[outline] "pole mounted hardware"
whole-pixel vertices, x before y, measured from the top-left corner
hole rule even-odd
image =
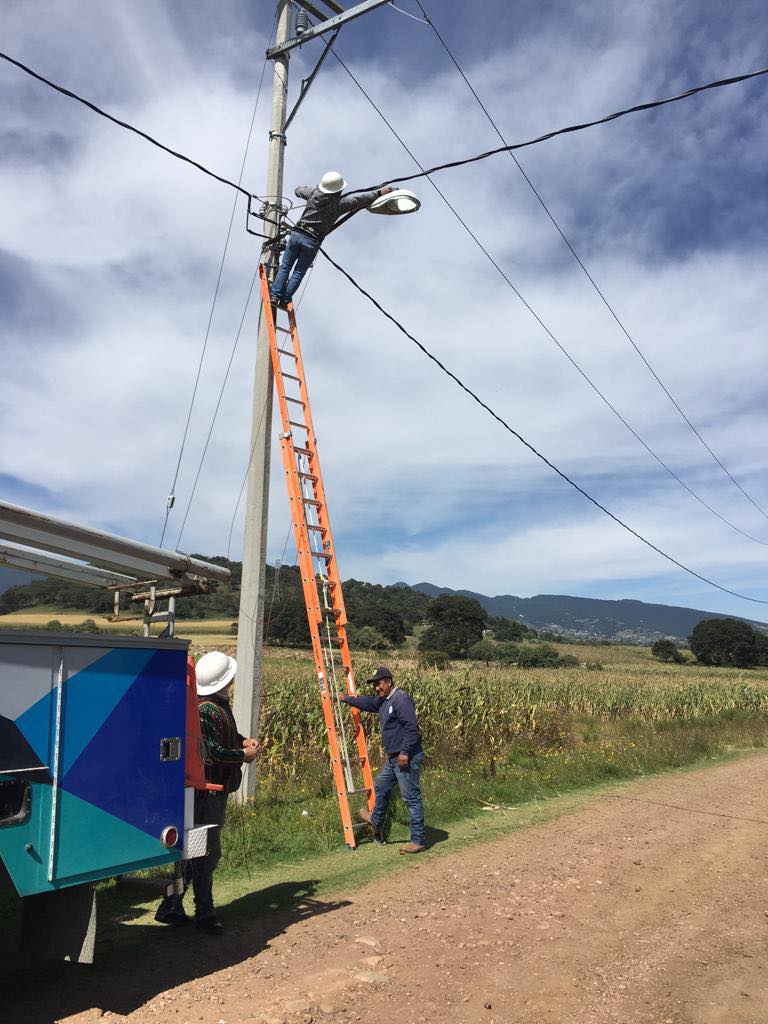
[[[303,8],[315,17],[326,19],[299,36],[289,39],[267,50],[265,55],[270,59],[274,59],[303,44],[330,31],[338,29],[343,25],[379,7],[389,3],[389,0],[365,0],[351,8],[345,10],[337,4],[324,1],[326,7],[338,13],[328,19],[314,3],[308,3],[303,0],[296,0]]]
[[[288,116],[285,122],[286,131],[295,116],[306,95],[338,35],[340,30],[338,27],[333,33],[327,42],[319,59],[315,67],[308,77],[302,80],[300,90],[300,94],[291,112]]]

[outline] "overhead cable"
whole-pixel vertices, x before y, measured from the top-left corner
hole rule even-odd
[[[226,369],[220,388],[219,393],[206,439],[196,473],[175,547],[178,549],[189,514],[213,432],[234,358],[239,342],[258,273],[258,267],[254,273],[237,332],[235,337]],[[259,315],[261,318],[261,306]]]
[[[584,130],[636,113],[657,108],[692,97],[704,92],[737,84],[768,74],[768,67],[748,73],[734,76],[691,88],[682,93],[663,99],[641,103],[594,120],[557,129],[523,142],[506,145],[472,156],[436,165],[415,174],[395,176],[379,183],[376,187],[415,180],[445,170],[463,166],[481,161],[502,153],[530,147],[550,140],[559,136]],[[366,188],[354,190],[355,193],[369,191],[372,186]]]
[[[0,58],[17,67],[24,72],[62,94],[79,102],[101,116],[121,127],[139,136],[166,153],[194,167],[206,175],[235,190],[248,198],[262,198],[251,193],[240,185],[212,171],[203,165],[189,157],[165,145],[147,133],[126,122],[119,119],[78,94],[48,79],[21,62],[0,51]]]
[[[172,483],[166,504],[165,518],[159,546],[162,546],[171,510],[175,500],[175,491],[200,379],[223,273],[239,196],[236,193],[233,203],[209,313],[195,379]],[[268,60],[265,58],[263,64],[241,164],[237,185],[241,184],[249,150]]]
[[[698,430],[664,383],[637,344],[615,310],[566,235],[533,182],[513,152],[509,149],[509,155],[586,277],[618,326],[658,384],[697,439],[728,478],[751,504],[768,520],[768,514],[731,473]],[[459,74],[464,81],[500,140],[507,146],[507,141],[481,98],[478,94],[455,56],[426,10],[420,0],[416,0],[425,20],[432,30]]]
[[[694,499],[725,525],[746,539],[768,548],[768,542],[754,536],[733,523],[714,508],[681,478],[678,473],[661,458],[594,382],[519,290],[474,231],[428,173],[426,178],[448,208],[504,281],[552,341],[607,407],[661,467]],[[417,166],[422,166],[418,159],[360,82],[338,54],[332,51],[348,75]]]
[[[602,504],[540,452],[503,418],[496,412],[411,333],[341,266],[322,249],[320,251],[327,261],[348,280],[350,284],[371,302],[379,312],[413,343],[430,360],[464,392],[551,470],[602,512],[629,533],[659,555],[683,571],[720,591],[750,602],[768,605],[768,600],[747,596],[724,586],[702,575],[667,553],[621,519]]]

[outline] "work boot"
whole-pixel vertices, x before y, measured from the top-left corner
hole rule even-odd
[[[179,897],[175,895],[169,897],[165,897],[157,909],[155,916],[155,920],[160,923],[167,924],[173,927],[179,927],[187,925],[190,920],[185,911],[182,903]]]
[[[399,852],[404,855],[411,854],[417,854],[425,851],[427,846],[411,842],[409,842],[402,847],[401,847]]]
[[[373,823],[371,812],[366,808],[362,808],[357,812],[360,819],[368,825],[374,837],[378,842],[382,839],[379,831]]]
[[[211,935],[221,935],[224,931],[224,926],[218,918],[214,911],[201,917],[195,919],[195,925],[202,930]]]

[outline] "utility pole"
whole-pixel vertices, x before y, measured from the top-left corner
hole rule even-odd
[[[251,442],[247,484],[247,496],[237,650],[238,667],[235,688],[234,711],[238,726],[244,735],[257,737],[259,719],[270,470],[273,376],[266,320],[262,315],[258,336],[253,397]],[[320,21],[309,29],[307,22],[291,39],[292,0],[277,0],[277,25],[275,45],[266,52],[274,64],[272,110],[269,140],[266,206],[264,214],[264,233],[271,237],[276,235],[281,211],[286,123],[293,119],[342,26],[386,4],[389,0],[365,0],[346,10],[335,0],[295,0],[296,6]],[[330,36],[314,70],[302,84],[300,95],[290,115],[286,119],[289,51],[325,34]],[[238,792],[241,803],[255,795],[256,771],[255,762],[245,767],[243,784]]]
[[[261,316],[258,336],[253,397],[251,442],[248,472],[242,578],[238,626],[237,660],[238,666],[234,699],[234,711],[239,730],[246,736],[257,736],[260,702],[270,467],[273,384],[273,375],[265,317]],[[264,233],[272,237],[278,232],[276,221],[282,198],[289,55],[285,52],[274,58],[273,96],[269,140]],[[277,0],[276,46],[280,46],[289,39],[291,27],[291,0]],[[244,767],[243,785],[239,791],[239,800],[244,801],[255,794],[256,772],[254,763]]]

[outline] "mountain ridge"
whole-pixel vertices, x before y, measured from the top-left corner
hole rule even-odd
[[[467,590],[455,590],[425,582],[404,585],[433,598],[445,593],[476,599],[491,616],[515,619],[538,631],[550,631],[576,639],[602,639],[641,643],[650,643],[665,637],[685,642],[697,623],[705,619],[732,618],[747,622],[761,632],[768,633],[768,624],[738,616],[707,612],[685,607],[650,603],[631,598],[614,600],[543,594],[528,598],[521,598],[507,594],[492,597]]]

